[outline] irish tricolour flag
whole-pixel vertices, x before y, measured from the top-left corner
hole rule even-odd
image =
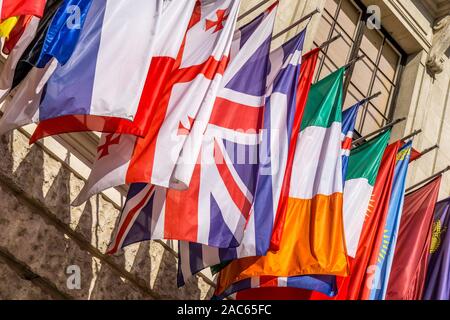
[[[390,130],[381,134],[364,144],[352,150],[350,155],[344,191],[344,226],[348,255],[353,258],[355,257],[365,217],[370,204],[373,189],[380,165],[382,157],[390,137]]]

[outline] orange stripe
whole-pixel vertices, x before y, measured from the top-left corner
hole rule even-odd
[[[342,193],[336,193],[330,196],[318,195],[311,199],[301,199],[289,198],[285,223],[279,251],[269,251],[265,257],[252,257],[235,260],[222,270],[220,274],[216,293],[220,294],[233,283],[248,278],[258,276],[269,276],[286,277],[313,274],[348,276],[348,267],[343,225],[342,208]]]

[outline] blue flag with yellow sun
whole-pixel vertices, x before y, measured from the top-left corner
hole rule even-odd
[[[369,296],[369,300],[384,300],[386,293],[389,280],[389,277],[394,255],[398,233],[403,207],[407,172],[409,163],[412,146],[412,142],[408,142],[400,149],[397,155],[393,186],[390,199],[388,213],[384,229],[383,238],[380,245],[375,273]]]

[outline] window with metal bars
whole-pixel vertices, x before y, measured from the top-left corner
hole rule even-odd
[[[316,71],[315,80],[319,80],[360,55],[365,56],[347,70],[344,88],[345,93],[344,109],[365,98],[379,92],[379,96],[364,105],[359,112],[356,126],[357,136],[365,135],[378,129],[390,122],[394,113],[397,93],[402,70],[406,57],[405,53],[383,28],[379,30],[368,28],[366,22],[368,17],[365,6],[358,0],[327,0],[325,6],[314,42],[319,45],[340,33],[342,37],[330,44],[321,55]]]

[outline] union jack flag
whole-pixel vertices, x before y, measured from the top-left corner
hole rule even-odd
[[[215,101],[208,125],[204,134],[199,155],[187,190],[174,190],[142,183],[131,185],[115,236],[108,252],[113,253],[119,249],[133,243],[153,239],[171,239],[187,241],[225,248],[238,246],[243,236],[245,226],[251,213],[256,184],[258,165],[258,156],[264,108],[265,91],[272,31],[276,13],[272,9],[235,32],[230,55],[230,62],[224,74],[222,85]],[[181,126],[179,132],[183,132]]]
[[[293,133],[293,120],[296,113],[297,83],[299,83],[300,71],[302,64],[302,51],[306,31],[304,31],[270,54],[271,69],[267,80],[269,84],[264,113],[264,127],[267,133],[263,138],[260,156],[260,170],[266,170],[270,173],[265,175],[259,174],[251,214],[246,227],[243,240],[237,248],[217,248],[192,242],[179,241],[179,247],[178,286],[182,286],[189,277],[207,267],[244,257],[265,255],[269,247],[275,215],[277,211],[290,145],[289,147],[290,138]],[[265,158],[263,154],[279,156],[277,158],[271,157]],[[278,150],[273,150],[276,145]]]

